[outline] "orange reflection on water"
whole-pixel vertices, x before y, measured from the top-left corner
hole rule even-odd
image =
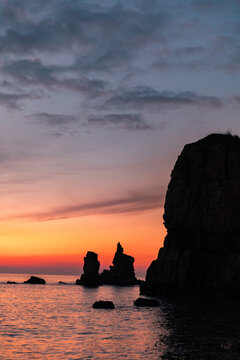
[[[126,359],[157,359],[160,354],[155,345],[158,340],[159,328],[161,324],[161,314],[160,309],[138,309],[133,306],[133,300],[138,297],[139,291],[138,287],[124,288],[105,286],[95,289],[85,289],[81,286],[67,285],[63,286],[56,283],[62,278],[58,276],[55,280],[56,285],[6,285],[0,284],[0,299],[1,303],[0,312],[1,325],[0,329],[1,355],[4,355],[3,359],[35,359],[39,360],[46,359],[56,360],[77,359],[109,359],[113,360]],[[93,302],[100,299],[112,300],[115,304],[115,310],[96,310],[92,308]]]

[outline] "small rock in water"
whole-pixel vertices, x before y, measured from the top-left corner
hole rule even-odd
[[[100,308],[109,309],[114,309],[115,307],[113,302],[111,301],[96,301],[93,305],[92,307],[96,309]]]
[[[26,281],[24,281],[24,283],[35,284],[46,284],[46,281],[43,279],[38,277],[32,276]]]
[[[18,284],[14,281],[7,281],[7,284]]]
[[[159,307],[160,305],[160,304],[157,300],[153,299],[138,298],[135,302],[134,300],[134,304],[135,306],[144,307]]]
[[[61,281],[57,282],[60,284],[64,284],[64,285],[68,283]]]

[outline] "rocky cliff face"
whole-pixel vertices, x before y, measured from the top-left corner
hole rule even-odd
[[[153,261],[147,272],[146,281],[141,288],[142,293],[152,295],[181,292],[221,294],[240,294],[240,148],[240,138],[231,135],[213,134],[194,143],[186,145],[178,158],[172,173],[166,196],[165,205],[164,222],[167,229],[167,235],[164,242],[164,247],[160,249],[157,260]]]
[[[104,284],[119,285],[123,286],[134,285],[139,284],[139,281],[136,279],[134,269],[133,262],[134,264],[134,258],[131,256],[127,255],[123,253],[123,249],[120,243],[118,243],[117,246],[117,250],[114,257],[113,262],[113,266],[110,266],[110,270],[104,270],[102,274],[100,275],[101,283]]]

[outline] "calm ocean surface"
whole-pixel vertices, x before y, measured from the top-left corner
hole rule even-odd
[[[127,359],[131,360],[146,359],[166,359],[183,360],[191,359],[198,360],[205,359],[220,360],[231,359],[236,360],[240,359],[240,312],[238,303],[217,303],[217,301],[206,303],[202,301],[162,300],[160,308],[137,308],[133,306],[133,302],[139,295],[139,287],[119,287],[105,286],[94,289],[86,289],[80,286],[71,285],[75,282],[76,276],[57,276],[43,275],[48,285],[6,285],[7,280],[20,282],[28,279],[29,275],[0,274],[0,359],[42,359],[62,359],[66,360],[75,359]],[[112,300],[116,305],[116,310],[92,309],[93,302],[99,299]],[[69,283],[70,285],[58,285],[59,280]]]

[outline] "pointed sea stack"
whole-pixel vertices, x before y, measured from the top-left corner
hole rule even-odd
[[[94,253],[95,252],[88,251],[86,257],[84,257],[84,264],[83,269],[84,273],[81,276],[81,278],[76,280],[76,285],[81,285],[89,287],[95,287],[99,286],[99,271],[100,263],[98,260],[98,254]]]
[[[164,242],[164,247],[160,249],[158,257],[149,267],[146,277],[146,282],[141,285],[141,294],[154,295],[185,293],[232,296],[233,295],[240,295],[240,138],[229,134],[212,134],[194,143],[186,145],[178,158],[172,173],[166,196],[164,220],[168,232]]]
[[[123,253],[123,249],[120,243],[118,243],[117,246],[117,250],[114,257],[113,262],[113,266],[110,266],[110,270],[104,270],[100,275],[101,283],[103,284],[114,285],[127,286],[136,285],[140,282],[136,279],[133,264],[135,259],[131,256],[127,255]]]

